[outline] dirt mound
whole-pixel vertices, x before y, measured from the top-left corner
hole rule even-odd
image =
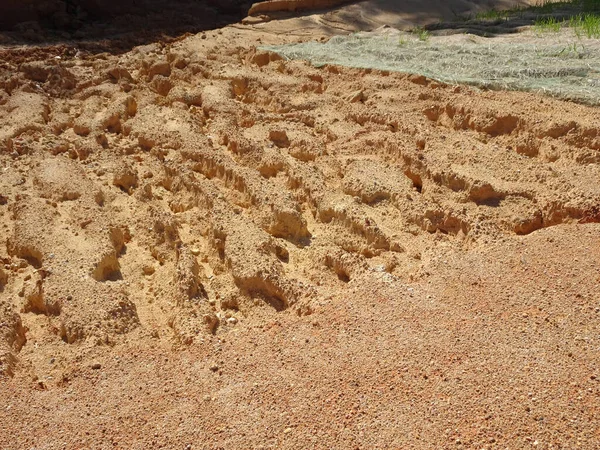
[[[305,10],[330,8],[342,4],[347,3],[351,0],[283,0],[271,0],[255,3],[253,4],[248,13],[250,15],[255,15],[283,11],[292,11],[292,12]]]
[[[533,0],[495,0],[491,2],[482,0],[457,0],[435,1],[405,0],[401,2],[394,0],[367,0],[357,1],[335,0],[270,0],[254,3],[249,10],[250,16],[242,21],[247,24],[254,24],[260,30],[288,36],[301,36],[306,40],[311,40],[324,33],[329,36],[360,31],[370,31],[382,27],[390,27],[403,30],[411,30],[417,27],[429,26],[433,28],[444,28],[449,22],[456,21],[456,26],[465,25],[466,18],[493,8],[499,10],[524,7],[539,4]],[[499,33],[512,32],[508,27],[504,28],[498,23]]]
[[[0,395],[6,406],[0,413],[8,448],[46,445],[49,439],[67,448],[242,447],[303,448],[404,447],[539,445],[596,447],[596,303],[600,201],[600,112],[594,108],[523,93],[482,91],[389,72],[328,66],[319,69],[255,49],[256,45],[289,39],[257,33],[253,28],[232,27],[180,40],[141,46],[120,55],[62,54],[60,59],[8,51],[0,77],[0,224],[4,238],[0,243]]]

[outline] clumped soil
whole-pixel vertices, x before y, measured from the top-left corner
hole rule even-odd
[[[597,448],[599,444],[600,184],[600,112],[595,108],[524,93],[486,91],[437,83],[420,76],[329,66],[318,68],[255,49],[259,45],[285,43],[297,38],[269,33],[259,27],[237,25],[172,41],[159,41],[119,54],[89,52],[67,44],[4,50],[0,77],[0,369],[0,437],[3,448],[195,448]]]

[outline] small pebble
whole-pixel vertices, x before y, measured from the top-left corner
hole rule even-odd
[[[101,364],[99,363],[95,363],[90,367],[94,370],[98,370],[101,369]]]

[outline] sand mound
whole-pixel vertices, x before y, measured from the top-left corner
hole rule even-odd
[[[526,93],[481,91],[470,87],[447,85],[416,75],[288,61],[255,47],[278,38],[234,27],[167,43],[142,46],[121,55],[75,53],[69,58],[39,60],[36,53],[17,52],[0,73],[0,202],[0,355],[3,437],[13,448],[42,447],[50,440],[69,448],[242,447],[299,448],[363,448],[528,445],[596,447],[597,359],[596,305],[600,191],[600,112],[595,108]]]

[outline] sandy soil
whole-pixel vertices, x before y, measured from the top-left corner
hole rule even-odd
[[[402,30],[409,30],[418,27],[442,25],[446,27],[454,21],[453,28],[465,27],[465,18],[474,16],[479,12],[486,11],[492,8],[500,10],[539,4],[534,0],[432,0],[428,1],[416,0],[367,0],[356,2],[345,0],[269,0],[254,4],[250,11],[250,16],[243,20],[244,23],[271,34],[294,35],[310,38],[319,33],[329,35],[362,31],[371,31],[377,28],[386,26]],[[319,3],[327,5],[338,4],[336,8],[324,9],[317,7]],[[509,24],[498,23],[497,26],[501,29]],[[488,22],[487,27],[488,31],[492,28]]]
[[[494,92],[438,84],[422,77],[337,67],[315,68],[257,50],[256,45],[297,41],[300,37],[264,31],[267,24],[232,26],[170,42],[156,42],[119,54],[87,52],[70,45],[4,49],[0,77],[0,371],[0,441],[5,449],[290,448],[599,448],[600,246],[600,113],[598,109],[524,93]]]

